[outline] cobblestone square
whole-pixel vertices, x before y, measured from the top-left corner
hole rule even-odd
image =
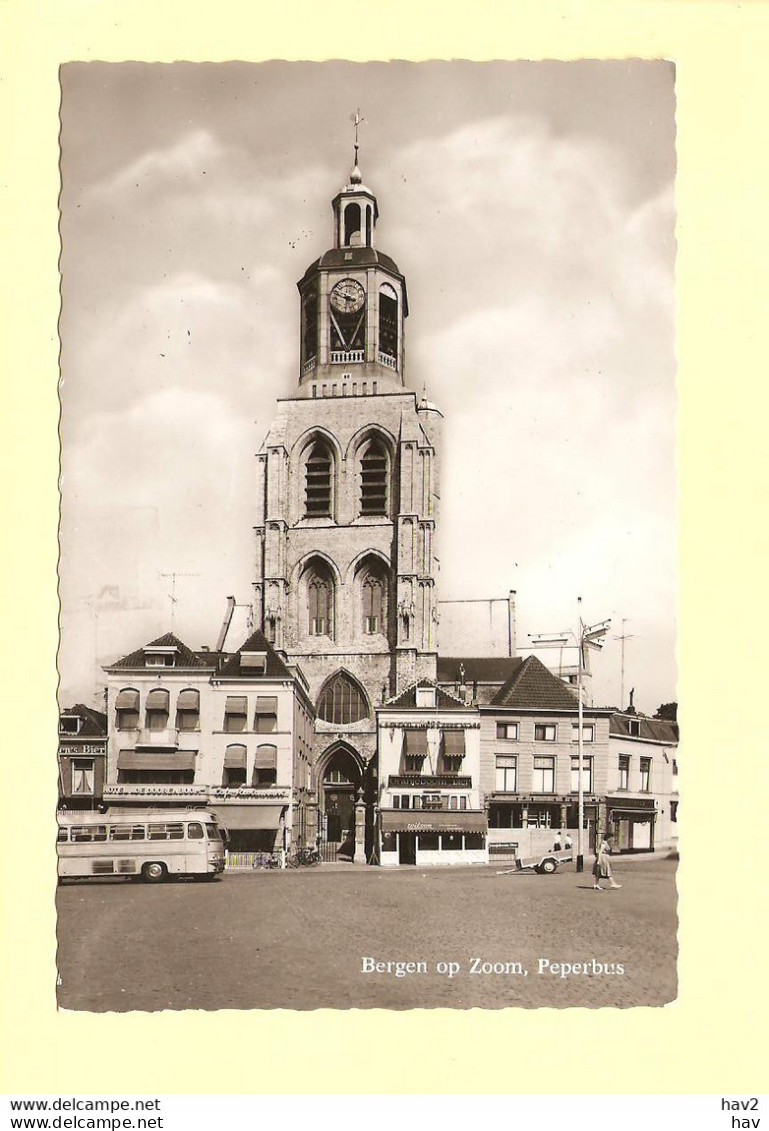
[[[498,875],[495,867],[437,869],[313,868],[299,871],[229,874],[213,885],[182,881],[155,886],[110,879],[65,884],[58,889],[59,1004],[68,1009],[94,1011],[209,1009],[419,1008],[594,1007],[660,1006],[676,998],[676,862],[663,858],[616,859],[613,869],[622,889],[594,893],[589,859],[582,875],[570,866],[553,876]],[[364,961],[425,963],[426,973],[362,973]],[[440,963],[459,965],[453,977],[437,972]],[[507,964],[509,972],[493,972],[494,964]]]

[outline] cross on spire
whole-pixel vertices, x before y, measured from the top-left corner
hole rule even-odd
[[[361,175],[358,163],[359,139],[359,126],[367,123],[360,113],[359,107],[351,117],[354,127],[354,162],[351,174],[351,183],[356,184],[360,183],[361,179]]]

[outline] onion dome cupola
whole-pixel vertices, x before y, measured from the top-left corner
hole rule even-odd
[[[403,327],[408,312],[406,283],[394,260],[375,248],[375,229],[379,217],[376,195],[362,183],[357,146],[349,181],[332,200],[334,246],[309,267],[298,284],[301,304],[301,355],[299,385],[306,396],[365,396],[402,390],[403,386],[404,340]]]

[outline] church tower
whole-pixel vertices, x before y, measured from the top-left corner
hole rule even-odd
[[[376,195],[362,183],[357,146],[349,183],[333,198],[333,247],[310,265],[299,282],[300,346],[295,393],[278,402],[277,416],[257,457],[255,620],[273,644],[304,671],[317,712],[315,761],[338,787],[356,766],[358,788],[364,784],[376,743],[374,707],[418,679],[436,677],[436,525],[438,514],[440,411],[405,386],[405,322],[408,312],[406,281],[393,259],[375,247],[379,213]]]

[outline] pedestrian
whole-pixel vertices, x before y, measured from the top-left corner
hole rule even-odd
[[[561,851],[561,838],[560,833],[556,833],[555,840],[553,846],[553,851]]]
[[[608,837],[604,835],[600,839],[597,844],[595,860],[593,867],[593,873],[594,879],[593,890],[603,891],[600,882],[601,878],[608,880],[610,888],[618,888],[622,886],[614,881],[610,861],[611,846]]]

